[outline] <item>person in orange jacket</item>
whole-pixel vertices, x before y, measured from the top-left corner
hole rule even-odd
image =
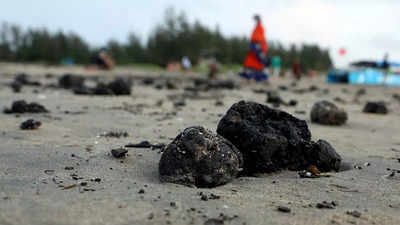
[[[247,79],[253,79],[257,81],[264,81],[268,80],[268,74],[264,72],[264,68],[269,65],[269,60],[267,56],[268,46],[265,37],[265,32],[264,28],[261,23],[261,19],[259,15],[254,15],[254,19],[256,23],[256,26],[251,36],[250,43],[250,48],[246,56],[244,63],[244,69],[238,74]]]

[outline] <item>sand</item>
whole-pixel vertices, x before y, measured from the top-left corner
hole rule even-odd
[[[400,93],[398,88],[374,86],[330,85],[320,76],[302,79],[296,87],[291,87],[292,78],[272,78],[270,87],[260,84],[243,84],[239,90],[213,90],[200,93],[200,97],[186,99],[186,105],[177,110],[169,98],[182,96],[184,86],[190,83],[193,78],[206,75],[193,72],[188,74],[118,67],[112,72],[88,71],[81,67],[52,67],[0,63],[0,108],[10,107],[12,102],[20,99],[39,102],[52,112],[47,114],[22,114],[18,116],[0,113],[0,224],[308,224],[400,224],[399,210],[400,206],[400,173],[390,177],[391,169],[400,169],[400,135],[400,102],[392,98],[393,93]],[[195,188],[160,182],[158,175],[159,150],[131,148],[125,159],[114,159],[110,154],[111,149],[146,140],[152,143],[168,143],[187,126],[200,125],[215,131],[219,120],[232,104],[240,100],[250,100],[265,104],[266,94],[255,94],[252,89],[277,89],[281,85],[285,85],[290,89],[279,93],[284,100],[296,99],[299,103],[296,107],[281,106],[281,109],[307,121],[314,140],[322,138],[329,141],[350,168],[325,178],[311,179],[301,179],[295,171],[283,171],[271,174],[261,174],[254,177],[241,177],[228,184],[210,189]],[[67,72],[93,77],[98,76],[106,80],[123,75],[132,77],[134,82],[131,96],[76,96],[69,90],[24,86],[21,93],[15,93],[7,86],[17,72],[24,72],[45,84],[56,83],[58,77]],[[344,126],[325,126],[311,123],[309,114],[313,103],[319,100],[333,100],[336,96],[344,99],[346,103],[334,103],[347,111],[349,119]],[[383,100],[389,102],[389,115],[363,114],[362,109],[367,100]],[[158,90],[151,86],[143,86],[140,81],[145,77],[154,77],[160,80],[170,79],[180,87],[176,90]],[[31,118],[41,121],[43,125],[37,130],[19,130],[20,123]],[[101,133],[109,131],[128,131],[130,137],[112,138],[100,137]],[[333,209],[318,209],[315,205],[323,201],[335,201],[338,205]],[[320,90],[302,94],[294,93],[293,89],[308,88],[312,85],[318,86]],[[208,195],[215,194],[221,198],[202,201],[199,192]],[[366,88],[367,93],[354,102],[354,95],[361,88]],[[241,82],[233,73],[221,74],[220,79],[231,78]],[[285,206],[291,209],[290,214],[277,211],[278,206]],[[359,218],[345,213],[355,210],[362,214]],[[215,106],[217,98],[223,102],[224,106]],[[44,76],[50,73],[55,77],[48,79]],[[162,106],[157,106],[158,100],[163,100]],[[323,89],[328,89],[330,93],[324,93]],[[294,113],[305,110],[305,114]],[[358,166],[362,169],[353,169]]]

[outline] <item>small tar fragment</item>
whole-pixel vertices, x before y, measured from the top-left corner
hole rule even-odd
[[[288,213],[292,212],[290,211],[292,210],[288,207],[284,206],[278,206],[277,210],[281,212]]]
[[[21,122],[20,129],[25,130],[32,130],[37,129],[41,126],[41,122],[39,121],[37,121],[33,119],[29,119],[27,120],[22,123]]]
[[[355,210],[353,211],[347,211],[346,214],[349,215],[350,215],[357,218],[361,217],[361,213],[359,211]]]
[[[111,151],[111,155],[112,153],[113,157],[118,158],[122,158],[126,156],[126,153],[129,151],[125,148],[120,148],[116,149],[112,149]]]
[[[333,201],[332,202],[328,202],[324,201],[320,203],[317,203],[316,207],[319,209],[335,209],[335,208],[337,205],[337,203]]]

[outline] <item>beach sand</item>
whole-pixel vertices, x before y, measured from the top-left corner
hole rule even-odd
[[[400,93],[400,89],[392,87],[327,84],[323,76],[303,79],[293,88],[291,77],[279,78],[273,77],[269,86],[261,84],[246,84],[232,73],[221,74],[220,79],[233,79],[242,84],[240,89],[214,89],[185,99],[186,106],[175,108],[172,102],[184,96],[184,87],[192,84],[192,79],[206,75],[193,72],[186,74],[175,72],[153,71],[119,67],[112,71],[87,71],[82,67],[48,67],[35,65],[0,63],[0,109],[10,107],[13,101],[23,99],[40,103],[52,112],[45,114],[21,114],[17,115],[0,113],[0,224],[249,224],[377,224],[400,224],[400,174],[389,175],[393,169],[400,169],[400,102],[391,96],[396,93]],[[204,189],[159,182],[158,165],[161,154],[159,150],[131,148],[126,158],[120,159],[113,158],[110,154],[111,149],[146,140],[152,143],[168,143],[186,127],[200,125],[215,132],[219,120],[231,105],[241,100],[249,100],[265,104],[266,95],[254,93],[253,89],[278,90],[284,84],[289,90],[279,90],[281,97],[286,100],[296,99],[298,103],[296,107],[280,106],[281,109],[307,121],[314,140],[324,139],[330,142],[343,159],[348,168],[329,177],[314,179],[300,179],[296,171],[283,171],[271,174],[261,174],[254,177],[240,177],[225,185],[210,189]],[[131,76],[134,83],[131,96],[78,96],[65,89],[23,86],[21,93],[13,93],[8,84],[12,81],[15,73],[25,72],[45,84],[57,83],[57,78],[66,73],[70,73],[110,80],[117,76]],[[310,123],[310,112],[312,105],[319,100],[333,100],[336,96],[346,101],[334,103],[347,111],[349,118],[344,126],[327,126]],[[381,100],[388,102],[389,113],[384,115],[362,113],[365,102]],[[178,86],[177,90],[155,89],[154,85],[146,86],[141,83],[145,77],[154,77],[156,83],[168,79]],[[31,118],[41,121],[42,125],[38,130],[26,131],[19,128],[20,123]],[[101,137],[102,132],[125,131],[129,133],[129,137],[113,138]],[[318,209],[316,203],[336,201],[337,205],[334,209]],[[216,194],[220,199],[201,200],[200,192],[207,195]],[[362,87],[367,91],[358,101],[353,101],[356,93]],[[292,90],[307,89],[313,85],[320,89],[299,94]],[[291,208],[291,213],[284,213],[277,210],[278,205]],[[361,212],[360,218],[348,214],[348,210]],[[224,103],[221,107],[215,104],[219,99]],[[52,74],[52,78],[46,78],[45,74]],[[305,111],[304,115],[297,111]]]

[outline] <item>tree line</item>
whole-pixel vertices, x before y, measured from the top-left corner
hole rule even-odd
[[[36,28],[22,29],[19,25],[3,23],[0,28],[0,61],[29,62],[43,62],[53,64],[57,64],[66,58],[71,58],[76,64],[87,64],[93,62],[94,58],[101,49],[106,49],[119,64],[142,63],[149,63],[164,66],[171,61],[179,61],[184,56],[188,56],[195,65],[202,58],[215,58],[219,62],[226,64],[242,64],[249,46],[249,37],[227,37],[222,35],[218,27],[211,29],[197,21],[190,23],[184,13],[177,14],[172,7],[166,10],[163,22],[155,26],[146,43],[143,43],[135,33],[129,34],[127,41],[122,43],[112,39],[102,47],[93,47],[76,33],[59,31],[51,32],[45,28]],[[292,45],[288,48],[284,47],[279,41],[268,41],[269,49],[269,56],[280,56],[284,67],[289,68],[297,58],[305,69],[326,70],[333,65],[327,49],[323,49],[316,45],[304,44],[300,46]]]

